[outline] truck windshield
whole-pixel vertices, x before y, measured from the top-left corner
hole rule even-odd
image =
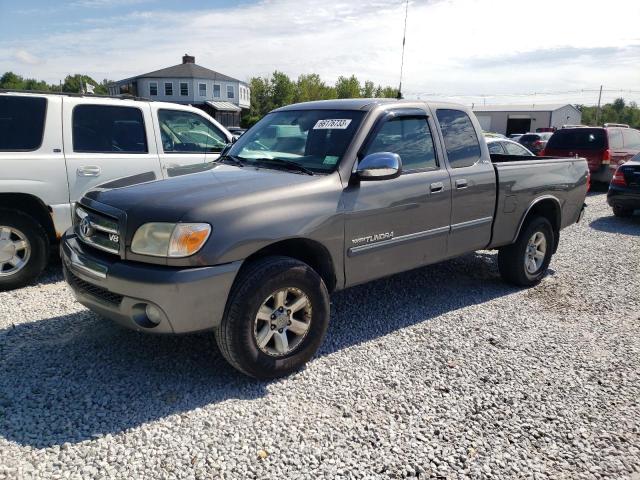
[[[293,110],[269,113],[253,127],[238,139],[227,153],[245,163],[279,168],[285,164],[275,162],[265,163],[265,159],[283,160],[297,164],[315,173],[329,173],[335,170],[339,164],[362,120],[365,112],[344,110]]]

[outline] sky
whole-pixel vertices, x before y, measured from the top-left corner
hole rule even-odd
[[[74,0],[70,1],[0,0],[0,72],[8,71],[56,83],[70,73],[86,73],[96,79],[117,80],[180,63],[184,53],[196,56],[196,63],[241,80],[269,75],[276,69],[296,78],[299,74],[316,73],[332,84],[340,74],[395,87],[399,84],[406,0],[249,0],[239,1],[217,0]],[[598,88],[603,85],[603,104],[618,97],[640,103],[640,0],[535,0],[409,0],[404,63],[403,92],[406,98],[441,99],[466,103],[506,104],[577,103],[592,105],[598,101]]]

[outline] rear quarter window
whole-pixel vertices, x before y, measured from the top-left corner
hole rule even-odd
[[[77,105],[73,111],[73,152],[88,153],[147,153],[148,149],[143,117],[141,109],[133,107],[125,107],[106,105]]]
[[[623,129],[622,133],[624,141],[624,148],[629,149],[636,150],[640,150],[640,131],[633,129]]]
[[[601,150],[605,148],[606,142],[604,129],[597,129],[575,128],[573,129],[566,129],[560,130],[552,135],[547,145],[547,149],[572,149],[595,150]]]
[[[0,151],[31,151],[36,150],[42,145],[47,105],[47,98],[37,97],[10,96],[0,96]]]
[[[481,152],[477,134],[469,117],[465,112],[459,110],[449,109],[438,109],[436,115],[442,131],[443,135],[449,163],[452,168],[459,168],[474,165],[480,158]]]

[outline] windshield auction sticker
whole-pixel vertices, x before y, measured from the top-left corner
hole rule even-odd
[[[323,120],[318,120],[318,121],[313,128],[314,130],[321,129],[346,129],[352,121],[351,119],[325,119]]]

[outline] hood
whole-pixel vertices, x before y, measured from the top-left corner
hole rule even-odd
[[[210,163],[201,165],[175,168],[168,171],[171,178],[143,183],[145,178],[144,174],[120,179],[104,184],[97,188],[86,193],[84,197],[126,212],[129,224],[140,224],[148,221],[165,222],[177,222],[191,212],[201,210],[203,206],[221,205],[226,201],[238,201],[240,197],[255,195],[263,192],[286,188],[296,190],[326,177],[320,176],[311,176],[285,171],[246,166],[240,167],[223,164]]]

